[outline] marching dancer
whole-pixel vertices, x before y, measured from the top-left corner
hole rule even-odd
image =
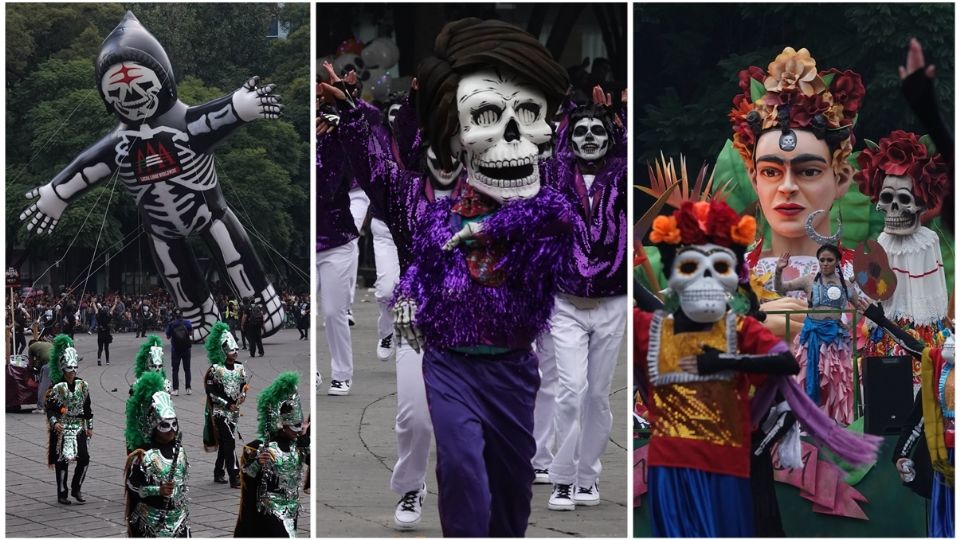
[[[207,395],[203,436],[204,446],[207,451],[217,450],[217,456],[214,468],[214,483],[227,483],[224,472],[229,479],[230,488],[239,488],[238,464],[235,452],[239,418],[239,408],[245,400],[248,388],[246,373],[243,364],[237,361],[239,349],[226,323],[218,322],[213,327],[205,343],[208,359],[211,364],[205,375],[205,387]]]
[[[60,504],[69,505],[68,490],[69,462],[77,462],[72,481],[69,485],[69,492],[79,505],[86,502],[82,495],[81,489],[90,460],[88,443],[93,434],[93,415],[87,382],[77,376],[79,358],[72,339],[61,333],[54,338],[54,345],[50,355],[49,366],[50,380],[53,385],[47,392],[45,406],[49,427],[48,464],[54,467],[56,473],[58,500]]]

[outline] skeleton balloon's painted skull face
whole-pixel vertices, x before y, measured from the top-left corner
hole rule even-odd
[[[544,93],[528,84],[517,74],[510,71],[487,69],[462,77],[457,90],[457,102],[459,118],[459,133],[452,138],[451,145],[455,154],[463,154],[468,174],[468,183],[476,190],[500,202],[533,197],[540,191],[540,181],[538,163],[551,149],[553,131],[547,120],[547,103]]]
[[[107,105],[117,114],[126,121],[135,122],[149,119],[156,114],[160,106],[160,92],[163,85],[156,72],[136,62],[126,61],[111,66],[106,71],[101,80],[101,90]]]
[[[913,192],[913,181],[910,177],[902,176],[887,176],[884,180],[879,196],[879,201],[876,208],[885,214],[885,223],[884,232],[894,235],[911,235],[917,231],[921,222],[920,217],[925,208],[915,198]]]
[[[581,118],[573,127],[571,137],[571,141],[574,154],[581,159],[588,162],[596,161],[603,158],[606,154],[609,148],[609,135],[603,123],[599,118]]]
[[[726,314],[728,297],[735,292],[738,284],[737,265],[736,255],[729,249],[712,244],[682,247],[675,257],[669,279],[669,287],[679,295],[681,309],[688,318],[698,323],[708,323],[720,320]]]
[[[444,170],[432,147],[427,150],[427,164],[429,171],[433,178],[437,180],[440,184],[446,187],[452,185],[460,175],[463,169],[463,165],[459,161],[455,162],[454,170],[450,171]]]

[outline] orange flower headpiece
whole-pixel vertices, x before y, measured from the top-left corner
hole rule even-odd
[[[669,216],[659,216],[654,219],[649,238],[652,243],[661,246],[668,245],[672,246],[714,244],[741,252],[754,241],[757,227],[755,219],[751,216],[740,216],[725,202],[718,200],[711,201],[685,202]]]
[[[818,72],[815,61],[805,47],[797,51],[787,46],[765,70],[754,66],[739,72],[739,84],[741,91],[733,100],[733,108],[729,115],[733,130],[733,145],[743,159],[749,171],[754,169],[754,149],[761,133],[771,129],[802,129],[811,131],[819,138],[825,140],[833,153],[833,167],[839,171],[852,151],[853,145],[853,129],[865,92],[860,75],[850,70],[842,71],[831,69]]]

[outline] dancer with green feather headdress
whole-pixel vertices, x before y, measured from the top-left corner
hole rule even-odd
[[[137,380],[126,405],[126,426],[125,437],[127,449],[134,449],[129,453],[124,471],[126,494],[125,516],[130,537],[189,537],[189,515],[186,483],[189,465],[185,451],[180,442],[178,421],[172,398],[166,388],[166,381],[160,372],[148,371]]]
[[[169,379],[167,379],[164,367],[164,354],[163,343],[160,337],[151,334],[141,345],[135,358],[133,371],[135,379],[134,383],[147,372],[156,372],[160,374],[164,380],[164,390],[170,393],[172,388]],[[133,385],[131,385],[130,393],[132,396],[133,390]]]
[[[239,408],[245,399],[248,386],[246,373],[243,364],[237,361],[239,348],[226,323],[218,322],[213,327],[204,344],[210,364],[205,376],[205,388],[207,396],[203,437],[205,450],[209,452],[216,449],[218,453],[214,470],[214,482],[225,483],[224,468],[232,488],[240,488],[239,467],[235,453],[237,430],[239,419]]]
[[[77,464],[70,487],[70,492],[79,505],[86,502],[81,493],[81,487],[89,463],[88,440],[93,434],[93,416],[87,382],[77,376],[79,358],[72,339],[64,334],[59,334],[54,339],[49,361],[49,371],[52,387],[46,392],[45,405],[49,428],[48,464],[55,467],[59,503],[69,505],[68,490],[69,463],[74,460]]]
[[[299,376],[296,372],[284,372],[259,394],[257,401],[259,439],[247,444],[243,449],[241,462],[242,480],[241,505],[234,537],[295,537],[300,507],[300,486],[303,468],[309,462],[309,421],[305,422],[298,390]]]

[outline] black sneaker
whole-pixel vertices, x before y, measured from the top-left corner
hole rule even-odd
[[[61,504],[66,505],[70,505],[72,504],[70,500],[65,496],[58,496],[58,503]]]

